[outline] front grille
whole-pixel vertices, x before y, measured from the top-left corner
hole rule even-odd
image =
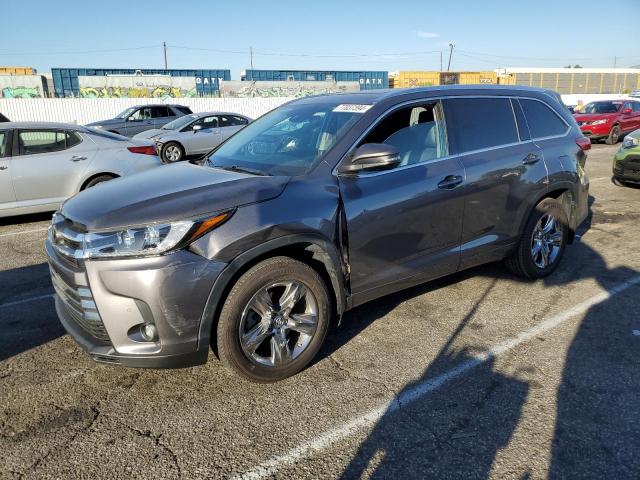
[[[98,311],[90,289],[85,279],[80,285],[76,284],[78,274],[84,275],[81,257],[84,238],[84,230],[76,224],[60,214],[56,212],[49,233],[49,240],[61,263],[59,268],[53,259],[50,263],[50,271],[53,285],[57,294],[62,301],[69,318],[100,344],[109,344],[110,340]]]

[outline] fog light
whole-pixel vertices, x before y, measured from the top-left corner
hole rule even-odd
[[[142,336],[145,341],[155,341],[157,338],[157,329],[155,325],[153,324],[148,323],[143,325],[140,330]]]

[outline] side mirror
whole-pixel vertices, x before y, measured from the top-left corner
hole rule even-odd
[[[201,130],[202,129],[202,125],[194,125],[192,128],[192,130],[194,134]]]
[[[400,155],[398,149],[391,145],[375,143],[369,143],[361,146],[355,151],[350,161],[342,165],[340,171],[343,173],[357,173],[363,171],[368,171],[385,170],[393,168],[399,165],[401,161]]]
[[[622,113],[625,114],[630,114],[632,113],[632,109],[630,108],[626,108],[622,110]]]

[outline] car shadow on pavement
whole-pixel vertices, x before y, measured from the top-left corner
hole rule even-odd
[[[29,214],[16,216],[4,217],[0,218],[0,226],[15,225],[19,225],[32,223],[44,221],[50,222],[51,220],[53,211],[47,212],[33,214]]]
[[[47,263],[40,263],[35,265],[0,271],[0,361],[41,345],[64,335],[64,330],[57,318],[53,304],[53,300],[50,296],[53,292]]]
[[[365,320],[364,325],[348,326],[346,337],[336,342],[342,344],[403,300],[458,281],[467,276],[482,275],[494,278],[483,296],[461,321],[435,359],[428,365],[419,379],[403,388],[364,440],[340,478],[489,478],[498,451],[507,446],[520,421],[523,407],[531,388],[541,387],[536,380],[527,380],[538,368],[533,364],[509,376],[494,370],[495,359],[491,357],[473,369],[472,373],[451,381],[446,391],[416,396],[415,392],[423,392],[429,383],[435,384],[444,372],[454,371],[474,360],[472,348],[455,348],[455,339],[469,323],[495,283],[501,278],[520,281],[503,270],[499,263],[476,268],[363,306],[357,316]],[[530,478],[539,465],[549,463],[548,478],[637,478],[640,471],[640,404],[637,393],[640,389],[640,312],[637,299],[640,292],[639,271],[624,266],[609,268],[604,258],[579,238],[566,252],[564,262],[555,273],[541,282],[548,288],[568,287],[565,294],[571,295],[570,286],[580,281],[595,280],[602,291],[609,291],[631,281],[626,293],[606,297],[583,314],[566,354],[555,399],[556,416],[549,458],[518,458],[520,472],[511,471],[513,478]],[[532,439],[533,451],[545,451],[544,441]],[[577,233],[584,234],[591,224],[592,214]],[[584,296],[576,295],[576,302],[585,300]],[[330,349],[340,348],[334,343]]]

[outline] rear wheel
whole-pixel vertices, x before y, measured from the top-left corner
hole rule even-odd
[[[605,141],[605,143],[609,145],[616,145],[620,137],[621,133],[620,127],[618,125],[614,125],[616,126],[613,126],[608,136]]]
[[[292,376],[304,368],[318,352],[325,339],[329,322],[329,298],[324,282],[315,270],[308,265],[288,257],[275,257],[259,263],[244,274],[231,289],[220,314],[217,331],[217,343],[218,353],[223,364],[249,380],[264,383],[277,381]]]
[[[565,249],[568,236],[568,219],[561,203],[555,199],[544,199],[536,207],[528,220],[516,251],[506,260],[507,267],[514,274],[531,279],[543,278],[552,273],[559,264]]]
[[[110,175],[100,175],[96,177],[95,177],[88,182],[87,183],[83,189],[84,190],[92,187],[100,183],[114,179],[116,177],[114,177]]]
[[[162,158],[165,162],[170,163],[179,161],[184,158],[184,149],[179,143],[175,142],[169,142],[163,147],[162,152]]]

